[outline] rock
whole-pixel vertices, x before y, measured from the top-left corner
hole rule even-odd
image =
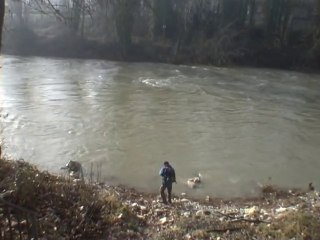
[[[137,210],[146,211],[147,209],[147,207],[142,205],[139,205],[139,204],[135,202],[136,203],[132,203],[131,206],[132,208]]]
[[[141,205],[139,206],[142,211],[144,211],[148,208],[145,206]]]
[[[146,216],[144,215],[137,215],[138,218],[144,220],[146,219]]]
[[[138,207],[138,204],[136,203],[134,203],[130,206],[133,207]]]
[[[287,208],[280,207],[280,208],[275,209],[275,212],[278,213],[282,213],[288,210],[287,209]]]
[[[17,227],[23,228],[27,226],[27,221],[26,220],[22,220],[21,223],[20,221],[18,225],[18,222],[14,221],[11,222],[11,226],[14,228],[19,228]]]
[[[191,215],[191,213],[189,212],[184,212],[183,215],[185,217],[190,217]]]
[[[192,239],[192,237],[189,233],[185,235],[185,239],[190,240]]]
[[[181,196],[186,196],[187,194],[183,192],[182,194],[181,192]]]
[[[260,213],[264,215],[268,215],[268,213],[265,209],[261,209],[260,212]]]
[[[203,211],[204,215],[210,215],[212,213],[208,210],[205,210]]]
[[[191,201],[185,198],[184,198],[179,201],[181,202],[189,202]]]
[[[287,215],[287,213],[283,212],[279,214],[274,218],[278,219],[282,219],[286,217]]]
[[[260,210],[259,209],[257,206],[252,206],[254,207],[244,209],[244,211],[245,215],[249,216],[253,216],[257,214],[257,212],[258,214]]]
[[[314,205],[315,208],[320,209],[320,202],[316,203]]]
[[[199,216],[204,216],[204,211],[203,210],[199,210],[196,212],[196,216],[201,217]]]
[[[210,196],[206,196],[205,200],[206,202],[210,202]]]
[[[82,180],[77,178],[75,178],[74,180],[73,178],[73,183],[77,184],[82,182]],[[71,177],[75,177],[73,176],[71,175]]]
[[[0,193],[0,198],[3,199],[7,199],[11,197],[13,195],[14,191],[12,190],[10,191],[8,191]]]
[[[167,217],[164,217],[160,219],[159,222],[162,226],[163,225],[167,223],[168,223]]]

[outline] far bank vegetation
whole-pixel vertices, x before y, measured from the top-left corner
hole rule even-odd
[[[155,61],[175,63],[188,63],[222,65],[231,65],[229,64],[285,68],[298,67],[318,68],[320,61],[320,0],[160,0],[18,0],[6,0],[6,6],[4,50],[9,53],[16,53],[30,55],[56,55],[70,57],[101,58],[117,60],[142,61]]]

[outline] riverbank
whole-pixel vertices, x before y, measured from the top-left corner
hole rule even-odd
[[[264,68],[269,68],[315,72],[319,72],[319,66],[317,56],[310,54],[303,54],[307,49],[299,49],[295,46],[289,46],[283,49],[267,45],[267,43],[257,44],[248,40],[247,45],[240,48],[237,43],[227,47],[219,45],[220,41],[213,39],[204,42],[184,45],[168,40],[160,39],[155,41],[148,39],[135,37],[130,45],[125,52],[119,43],[115,42],[105,42],[100,39],[85,39],[69,32],[64,32],[59,35],[52,35],[48,33],[40,35],[28,28],[7,32],[4,36],[3,53],[12,55],[29,56],[57,57],[66,58],[95,59],[101,59],[114,61],[137,62],[147,62],[177,64],[197,65],[228,66],[238,66]]]
[[[10,203],[35,213],[37,232],[39,239],[169,239],[293,239],[320,239],[320,200],[318,191],[281,190],[269,185],[262,188],[260,197],[252,199],[217,199],[208,195],[205,199],[192,199],[186,195],[174,196],[172,205],[163,205],[156,194],[143,193],[124,186],[110,186],[103,183],[86,184],[42,171],[24,161],[15,161],[3,157],[0,161],[0,208],[5,209],[6,203]],[[22,235],[26,236],[25,220],[18,217],[18,211],[12,210],[10,219],[0,210],[0,216],[3,220],[0,226],[1,237],[8,236],[10,229],[12,234],[19,234],[19,228]]]

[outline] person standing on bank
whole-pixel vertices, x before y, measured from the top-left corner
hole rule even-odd
[[[171,203],[172,183],[177,181],[176,180],[175,171],[173,167],[168,163],[170,162],[165,161],[163,166],[161,168],[159,174],[162,178],[162,184],[160,188],[160,192],[162,200],[164,204]],[[168,200],[167,202],[165,191],[167,188],[168,196]]]

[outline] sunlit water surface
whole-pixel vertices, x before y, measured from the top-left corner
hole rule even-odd
[[[320,75],[265,69],[202,67],[182,66],[145,63],[119,63],[96,60],[69,60],[61,59],[2,56],[0,74],[0,132],[6,144],[6,153],[16,158],[22,158],[37,165],[42,169],[61,174],[60,167],[70,160],[81,161],[88,175],[93,165],[93,171],[100,174],[106,182],[114,184],[126,184],[144,191],[157,192],[160,182],[158,172],[162,163],[167,159],[176,168],[178,184],[173,188],[176,194],[183,192],[197,196],[207,195],[225,197],[245,196],[257,194],[259,184],[268,182],[270,177],[272,183],[285,187],[306,187],[309,181],[320,187]],[[185,184],[186,179],[199,173],[203,175],[203,183],[199,189],[189,191]]]

